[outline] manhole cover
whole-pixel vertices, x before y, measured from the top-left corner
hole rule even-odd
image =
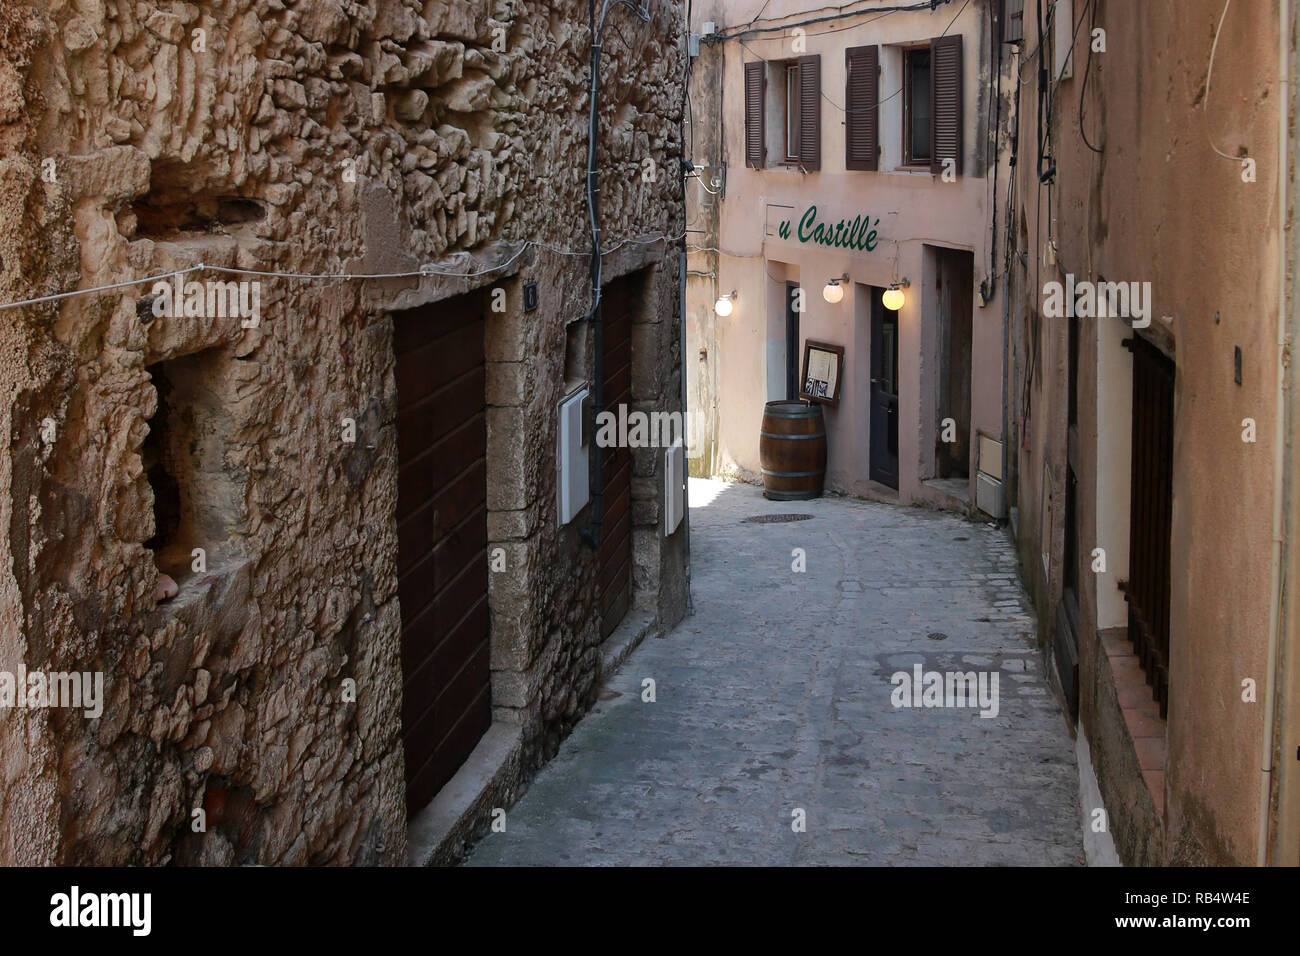
[[[948,639],[948,635],[941,632],[930,632],[927,636],[928,639],[934,641],[943,641]]]
[[[815,516],[808,514],[774,514],[753,516],[743,519],[742,523],[774,523],[793,522],[812,519],[811,518]]]

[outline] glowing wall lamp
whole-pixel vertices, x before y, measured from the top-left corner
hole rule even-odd
[[[840,284],[849,282],[849,275],[846,273],[840,277],[830,279],[823,289],[823,297],[825,301],[831,304],[836,304],[843,300],[844,294],[844,287]]]
[[[894,283],[883,293],[882,300],[884,307],[893,311],[901,310],[906,300],[902,289],[911,287],[908,278],[904,278],[899,282]]]
[[[715,302],[715,314],[721,317],[726,317],[732,314],[734,307],[734,301],[737,297],[737,293],[734,289],[733,291],[719,296]]]

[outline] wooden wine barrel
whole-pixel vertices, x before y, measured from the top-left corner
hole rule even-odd
[[[827,460],[827,444],[821,405],[798,401],[774,401],[766,403],[760,436],[759,450],[765,497],[775,500],[804,500],[822,496]]]

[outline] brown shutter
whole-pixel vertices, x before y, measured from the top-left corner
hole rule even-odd
[[[944,172],[944,160],[951,159],[955,160],[955,173],[962,174],[963,129],[962,38],[959,34],[931,39],[931,133],[931,173]]]
[[[1003,12],[1003,42],[1017,42],[1023,40],[1023,12],[1024,0],[1005,0]]]
[[[745,87],[745,166],[762,169],[765,163],[765,115],[764,102],[765,62],[760,60],[746,63],[744,67]]]
[[[878,171],[879,126],[878,121],[878,106],[879,46],[848,47],[845,52],[846,68],[846,169]]]
[[[821,144],[821,110],[820,55],[807,55],[799,57],[799,103],[800,115],[799,164],[806,171],[820,170]]]

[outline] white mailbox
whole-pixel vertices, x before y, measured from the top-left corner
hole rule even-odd
[[[583,418],[584,404],[590,390],[584,386],[570,393],[561,401],[559,409],[559,445],[557,453],[557,500],[558,521],[561,526],[571,522],[589,501],[589,450],[583,434]]]
[[[673,534],[683,518],[684,504],[684,474],[683,470],[684,450],[680,437],[673,445],[665,450],[665,467],[664,476],[665,488],[664,533],[666,537]]]

